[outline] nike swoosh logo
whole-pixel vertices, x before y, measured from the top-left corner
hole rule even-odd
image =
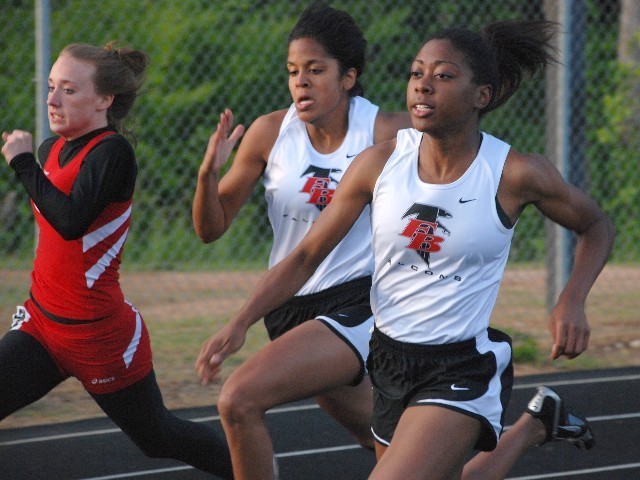
[[[356,154],[347,154],[346,157],[348,158],[352,158],[358,155]]]
[[[466,203],[477,200],[475,198],[471,199],[463,200],[461,197],[459,200],[459,203],[464,204],[462,203]]]
[[[466,391],[470,390],[469,388],[465,387],[458,387],[454,384],[452,384],[450,388],[455,391]]]

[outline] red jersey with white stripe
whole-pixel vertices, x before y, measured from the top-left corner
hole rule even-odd
[[[78,320],[93,320],[114,314],[122,308],[124,298],[119,283],[119,268],[123,249],[128,234],[132,207],[132,199],[108,204],[79,239],[65,240],[46,220],[32,201],[32,205],[39,231],[38,244],[32,277],[31,294],[42,309],[55,316]],[[60,168],[58,156],[66,141],[61,138],[56,141],[51,150],[44,167],[44,173],[52,184],[64,194],[69,195],[85,157],[102,139],[116,132],[106,131],[96,136],[70,161]]]

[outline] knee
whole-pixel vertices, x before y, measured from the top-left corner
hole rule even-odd
[[[260,404],[260,395],[258,391],[253,389],[245,382],[240,379],[236,379],[233,375],[223,384],[219,397],[217,407],[222,420],[227,426],[244,423],[252,420],[255,418],[262,418],[268,409]]]
[[[171,416],[167,411],[154,415],[146,415],[131,421],[124,422],[120,421],[119,424],[122,430],[144,455],[150,458],[173,458],[175,455],[176,442],[175,441],[178,436]]]

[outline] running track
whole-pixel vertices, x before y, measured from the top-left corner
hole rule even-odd
[[[557,479],[580,480],[640,480],[640,367],[574,372],[517,378],[507,416],[508,426],[515,421],[540,383],[551,386],[567,398],[570,404],[587,416],[596,435],[596,445],[590,452],[582,452],[570,445],[557,442],[530,449],[519,461],[508,476],[509,480]],[[128,479],[151,480],[193,480],[214,478],[176,461],[146,459],[133,445],[106,417],[88,420],[18,429],[0,429],[0,480],[95,480]],[[355,445],[350,435],[311,402],[300,402],[270,411],[267,416],[279,462],[281,480],[364,480],[374,464],[373,454]],[[212,425],[221,432],[220,422],[213,407],[177,411],[180,416]]]

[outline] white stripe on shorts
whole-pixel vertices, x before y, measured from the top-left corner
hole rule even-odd
[[[486,393],[481,397],[468,401],[453,401],[441,399],[427,399],[419,400],[415,403],[426,403],[433,404],[438,403],[453,406],[458,409],[472,413],[477,416],[485,418],[493,427],[497,441],[502,431],[501,419],[503,411],[501,399],[502,388],[501,379],[502,374],[508,366],[512,355],[511,348],[508,342],[494,342],[489,340],[487,331],[486,330],[476,337],[476,348],[480,354],[484,354],[488,352],[493,352],[496,360],[496,372],[490,381]]]
[[[321,315],[316,317],[318,319],[328,324],[346,340],[359,354],[365,367],[365,374],[366,372],[366,361],[369,354],[369,343],[374,325],[374,319],[373,315],[359,325],[352,327],[347,327],[341,324],[330,317]]]

